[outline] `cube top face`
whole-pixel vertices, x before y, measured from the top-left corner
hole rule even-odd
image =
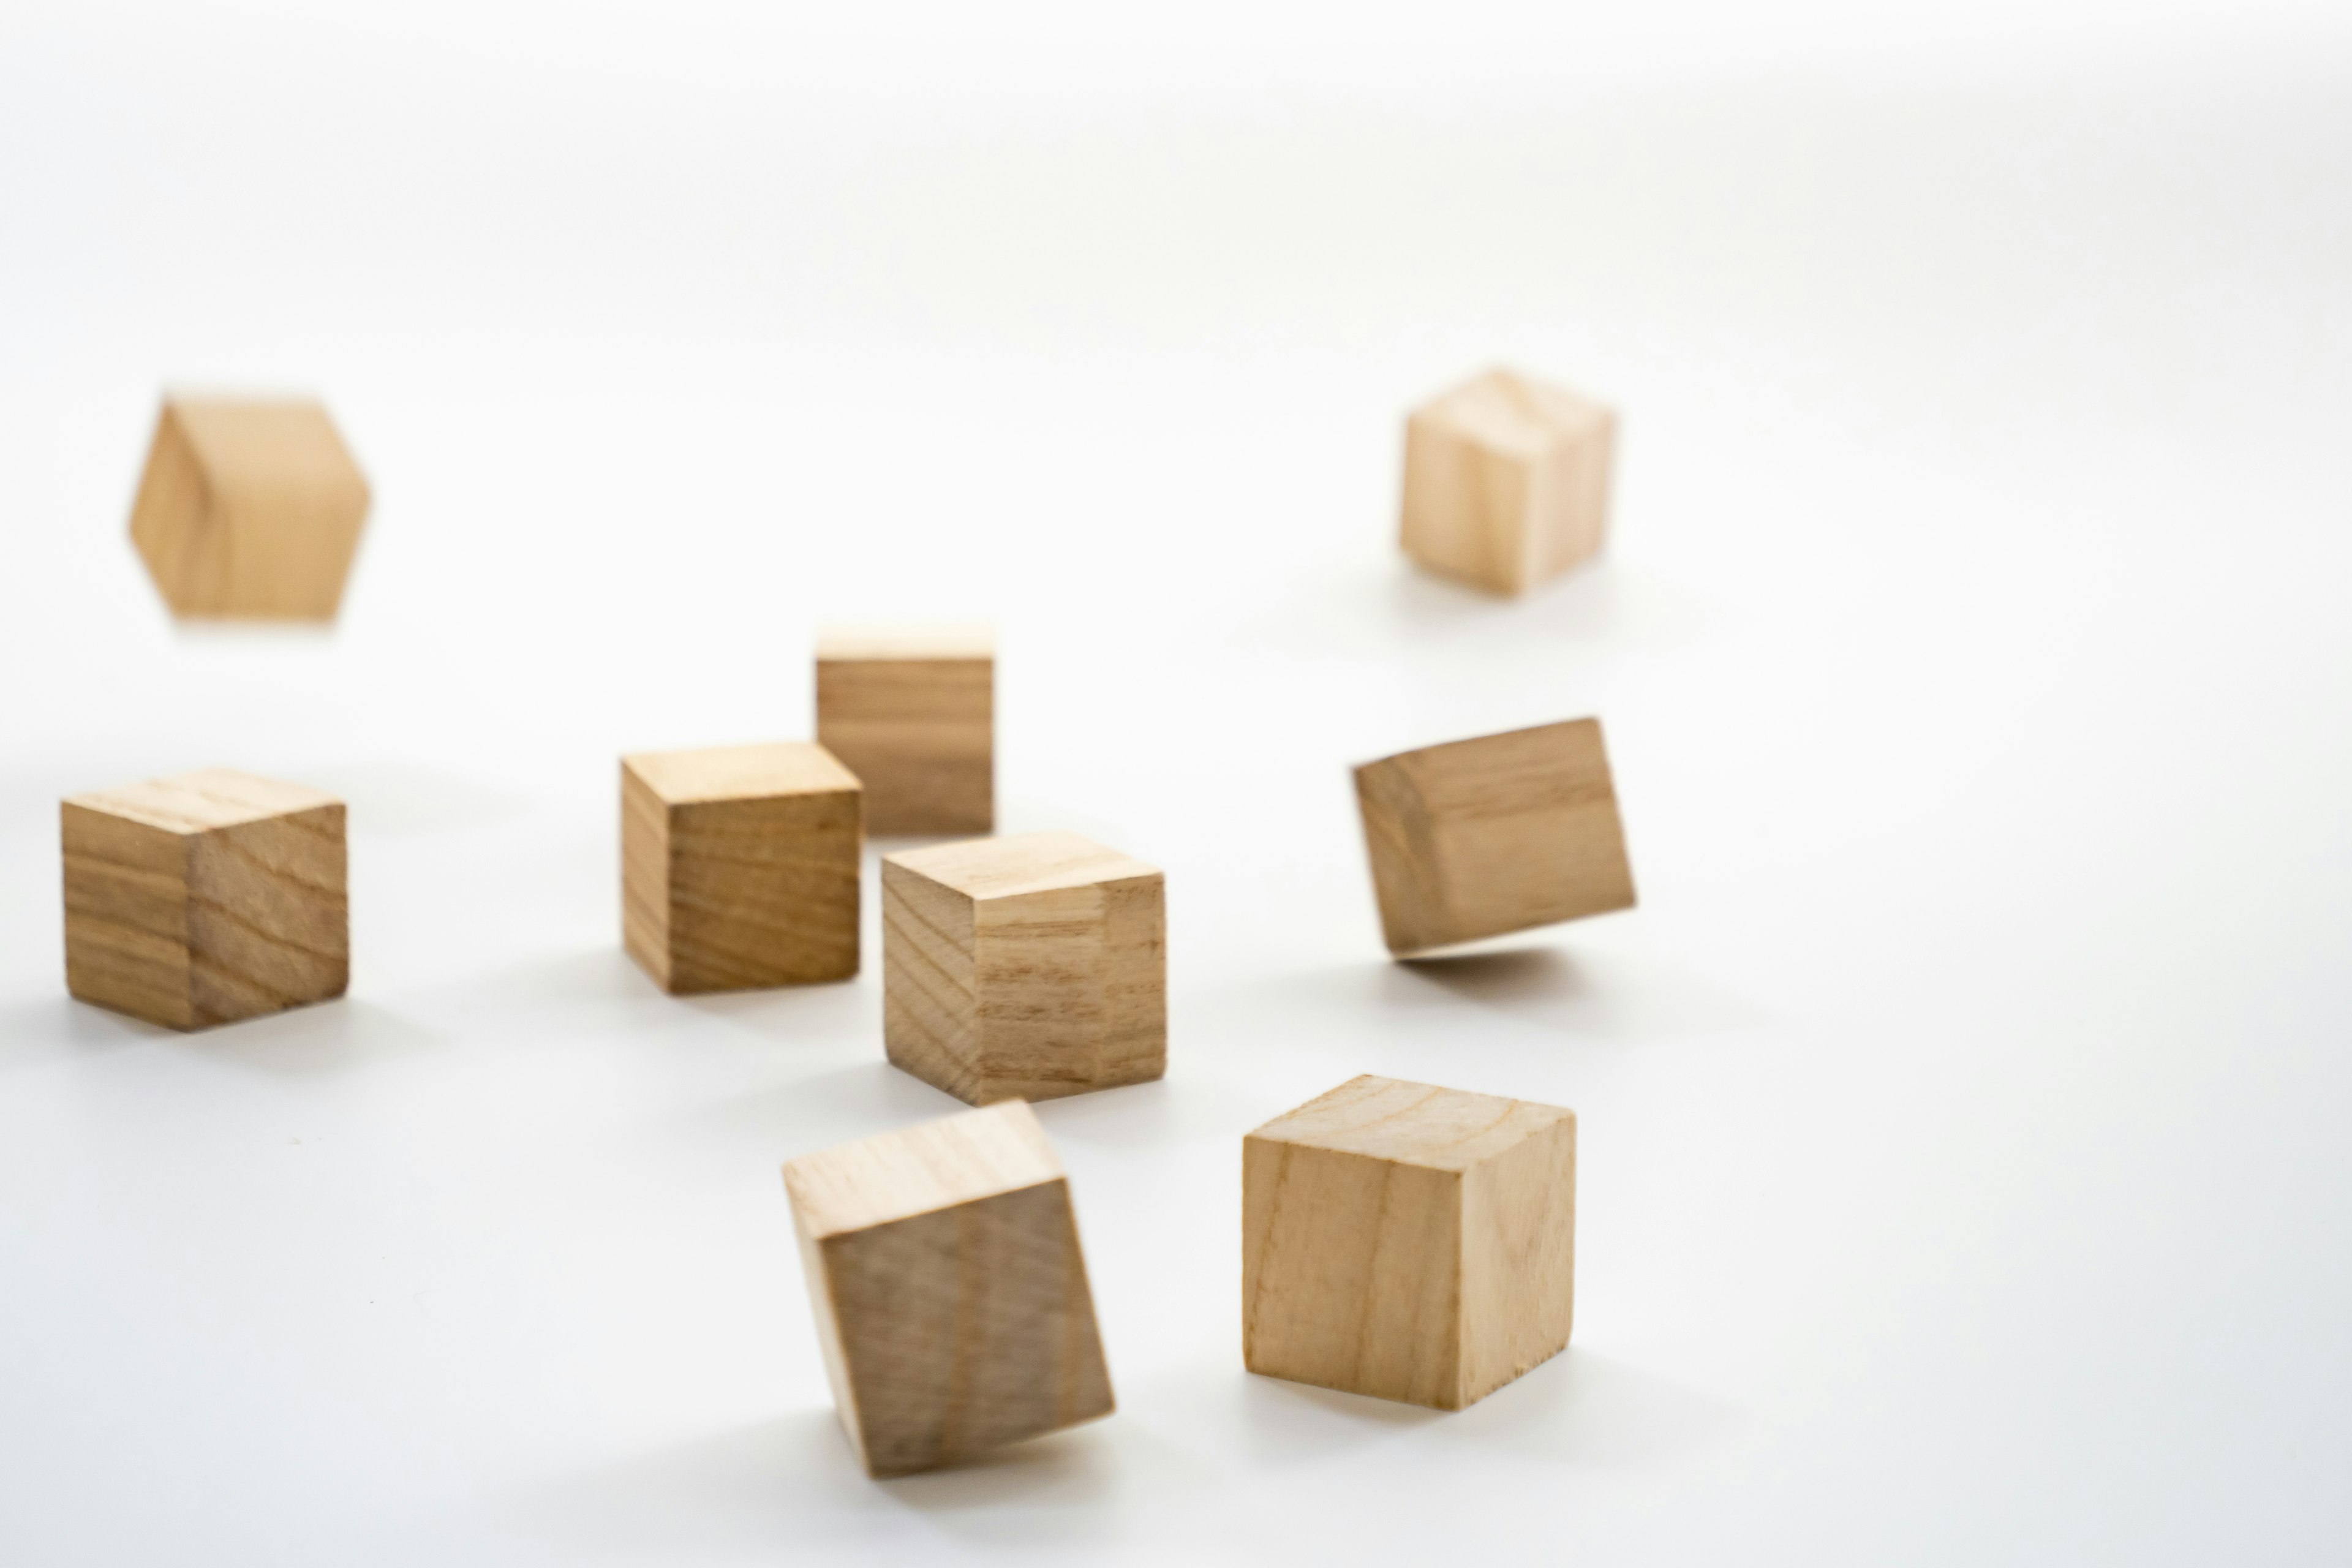
[[[1601,404],[1512,373],[1496,370],[1455,388],[1413,412],[1407,421],[1400,540],[1407,553],[1427,569],[1492,592],[1515,595],[1579,563],[1598,552],[1605,532],[1615,440],[1616,415]]]
[[[1012,1100],[800,1157],[785,1164],[782,1178],[807,1234],[818,1239],[884,1225],[1064,1178],[1064,1170],[1028,1104]]]
[[[1436,1172],[1462,1173],[1560,1122],[1574,1121],[1574,1112],[1561,1108],[1364,1074],[1261,1126],[1248,1136],[1261,1141],[1349,1153]]]
[[[821,746],[808,742],[787,742],[635,754],[623,758],[623,766],[666,805],[675,805],[772,799],[784,796],[859,790],[859,780]]]
[[[182,395],[168,399],[167,409],[190,445],[210,481],[218,491],[247,494],[324,493],[366,501],[366,482],[323,405],[314,399],[233,398]]]
[[[1071,832],[1042,832],[926,847],[887,856],[885,862],[905,868],[978,902],[1016,899],[1035,894],[1161,875],[1157,868]]]
[[[1605,433],[1613,416],[1605,405],[1565,389],[1538,382],[1508,370],[1495,369],[1442,395],[1416,411],[1412,417],[1428,421],[1475,445],[1518,458],[1533,459],[1562,442],[1598,437]]]
[[[106,814],[173,834],[195,834],[292,813],[341,805],[340,799],[324,792],[230,770],[205,770],[68,797],[67,805]]]
[[[976,622],[909,623],[834,624],[819,627],[815,657],[821,661],[955,661],[992,660],[997,648],[993,626]]]

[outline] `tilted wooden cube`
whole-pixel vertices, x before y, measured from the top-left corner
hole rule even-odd
[[[189,1031],[337,997],[346,990],[349,970],[345,806],[327,793],[226,770],[208,770],[67,798],[61,805],[67,981],[74,997],[171,1027]]]
[[[788,1163],[783,1173],[828,1373],[843,1424],[870,1474],[886,1478],[939,1467],[982,1450],[1110,1414],[1114,1403],[1064,1171],[1028,1105],[1013,1101],[848,1144]]]
[[[1157,1079],[1164,1073],[1166,1040],[1164,883],[1158,869],[1073,833],[1040,833],[934,847],[887,856],[882,862],[886,1047],[893,1064],[974,1105],[1014,1098],[1041,1100]]]
[[[984,834],[993,828],[993,635],[985,628],[943,626],[828,627],[819,635],[815,668],[816,739],[855,773],[865,786],[867,832],[879,835]]]
[[[624,935],[627,950],[667,990],[679,994],[842,980],[856,975],[859,965],[860,788],[857,779],[820,746],[800,742],[637,754],[622,760]]]
[[[1412,413],[1408,420],[1402,511],[1402,546],[1415,561],[1431,571],[1500,594],[1517,595],[1591,558],[1601,546],[1606,530],[1616,425],[1613,411],[1581,395],[1496,369],[1441,395]]]
[[[1636,899],[1599,721],[1583,719],[1428,747],[1362,765],[1354,770],[1358,798],[1386,943],[1398,956],[1632,906]]]
[[[1576,1120],[1566,1109],[1364,1075],[1265,1124],[1245,1137],[1244,1153],[1244,1327],[1245,1363],[1253,1372],[1363,1394],[1453,1410],[1475,1402],[1565,1348],[1572,1324]]]
[[[131,537],[165,601],[176,616],[329,620],[336,616],[370,504],[369,488],[322,405],[314,401],[173,396],[163,403],[132,515]]]

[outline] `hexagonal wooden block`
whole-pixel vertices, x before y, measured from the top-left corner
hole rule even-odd
[[[1244,1145],[1244,1337],[1245,1363],[1255,1373],[1388,1399],[1454,1410],[1475,1402],[1565,1348],[1572,1327],[1576,1119],[1570,1110],[1366,1075],[1356,1079],[1250,1132]]]
[[[1014,1101],[861,1141],[789,1162],[783,1171],[819,1333],[841,1421],[870,1473],[880,1478],[928,1469],[997,1446],[1110,1414],[1114,1404],[1064,1171],[1029,1107]]]
[[[344,805],[331,795],[227,770],[208,770],[67,798],[61,805],[67,981],[74,997],[176,1029],[195,1029],[341,996],[348,986],[349,957]]]
[[[1632,906],[1636,899],[1599,721],[1583,719],[1424,748],[1362,765],[1354,770],[1358,798],[1386,943],[1398,956]]]
[[[879,835],[984,834],[993,828],[993,634],[984,626],[832,626],[820,632],[815,664],[816,739],[856,773],[865,787],[867,832]]]
[[[370,504],[369,488],[324,409],[316,401],[173,396],[163,404],[132,514],[131,537],[164,599],[176,616],[331,620],[336,616]]]
[[[680,994],[847,979],[858,970],[861,793],[857,779],[817,744],[798,742],[638,754],[622,759],[624,936],[627,951],[668,991]]]
[[[1507,371],[1496,369],[1441,395],[1409,416],[1400,532],[1404,551],[1431,571],[1495,592],[1515,595],[1576,565],[1600,550],[1606,530],[1617,416],[1601,404]]]
[[[887,856],[882,864],[886,1046],[893,1064],[974,1105],[1014,1098],[1042,1100],[1156,1079],[1164,1073],[1166,1036],[1164,888],[1160,870],[1073,833],[1039,833],[929,847]]]

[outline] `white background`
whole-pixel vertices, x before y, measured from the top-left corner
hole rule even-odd
[[[1850,5],[925,7],[11,4],[0,16],[0,1550],[8,1564],[914,1562],[962,1557],[1637,1563],[2319,1563],[2352,1545],[2352,41],[2340,5]],[[871,1484],[835,1429],[775,1170],[784,1157],[952,1109],[882,1062],[876,950],[854,985],[670,1000],[616,951],[615,755],[808,733],[810,634],[821,617],[938,613],[999,618],[1003,826],[1078,828],[1168,868],[1173,1037],[1168,1079],[1043,1110],[1073,1174],[1120,1413],[957,1473]],[[1572,1351],[1467,1412],[1448,1416],[1248,1377],[1238,1363],[1238,1138],[1247,1127],[1362,1069],[1572,1105],[1582,1119],[1579,1316]],[[351,800],[354,977],[345,1002],[183,1038],[67,1001],[61,986],[55,803],[65,793],[220,763],[335,788]],[[1591,712],[1607,724],[1643,905],[1445,964],[1392,966],[1378,944],[1345,765],[1410,745]],[[314,388],[329,399],[379,498],[341,624],[331,636],[174,632],[123,534],[162,386]],[[1402,412],[1498,359],[1609,397],[1625,411],[1616,538],[1606,563],[1514,605],[1418,577],[1391,546]]]

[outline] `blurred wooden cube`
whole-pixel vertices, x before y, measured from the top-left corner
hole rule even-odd
[[[816,652],[816,738],[858,776],[865,787],[867,832],[878,835],[983,834],[993,829],[993,634],[986,628],[946,626],[840,626],[822,630]]]
[[[1423,748],[1362,765],[1354,770],[1358,798],[1386,943],[1398,956],[1632,906],[1636,898],[1599,721],[1583,719]]]
[[[884,1478],[932,1468],[992,1447],[1110,1414],[1114,1405],[1066,1176],[1034,1115],[1025,1104],[1012,1102],[870,1138],[792,1161],[782,1169],[819,1334],[840,1418],[870,1474]]]
[[[1244,1329],[1245,1363],[1252,1372],[1372,1396],[1453,1410],[1475,1402],[1565,1348],[1572,1328],[1576,1125],[1574,1112],[1560,1108],[1363,1075],[1261,1127],[1244,1140]]]
[[[172,396],[163,405],[132,514],[131,536],[173,615],[185,617],[240,617],[330,621],[336,616],[370,504],[370,489],[323,406],[316,401]]]
[[[345,806],[323,792],[226,770],[208,770],[67,798],[61,805],[67,981],[74,997],[176,1029],[201,1028],[341,996],[347,987],[349,968]]]
[[[1164,880],[1160,870],[1074,834],[1055,831],[940,846],[887,856],[882,862],[886,1047],[893,1064],[974,1105],[1014,1098],[1042,1100],[1157,1079],[1164,1073],[1166,1041]]]
[[[858,780],[819,745],[799,742],[636,754],[622,760],[624,931],[626,949],[667,990],[678,994],[832,981],[854,977],[859,965],[860,788]]]
[[[1414,411],[1408,419],[1402,510],[1402,546],[1416,562],[1433,572],[1499,594],[1517,595],[1591,558],[1601,546],[1606,530],[1616,422],[1612,410],[1576,394],[1496,369],[1456,387]]]

